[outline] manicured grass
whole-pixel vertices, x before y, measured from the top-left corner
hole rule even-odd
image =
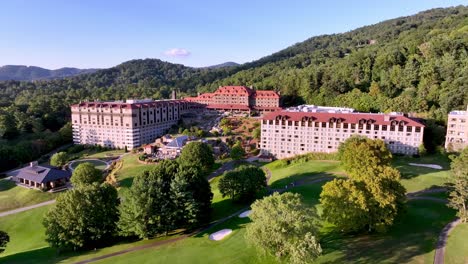
[[[425,156],[420,158],[404,157],[394,157],[392,165],[401,172],[402,179],[401,181],[407,190],[407,192],[412,192],[427,189],[431,187],[438,187],[443,186],[450,181],[450,163],[447,157],[439,154]],[[408,163],[436,164],[442,166],[443,170],[408,165]]]
[[[247,217],[242,219],[236,217],[224,223],[214,227],[196,236],[169,245],[165,245],[160,247],[147,249],[99,261],[96,263],[193,263],[254,263],[259,264],[276,263],[274,258],[267,256],[263,257],[259,255],[254,248],[248,246],[244,238],[245,231],[244,227],[250,221]],[[225,228],[233,229],[233,232],[221,241],[212,241],[208,239],[209,234]]]
[[[93,165],[96,169],[102,170],[106,169],[107,165],[107,163],[103,161],[96,159],[87,159],[83,160],[80,160],[74,161],[70,163],[70,167],[75,170],[77,166],[83,163],[89,163]]]
[[[123,242],[113,246],[95,250],[79,252],[67,252],[59,255],[56,250],[50,247],[45,240],[45,229],[42,224],[42,219],[45,214],[53,205],[41,207],[12,215],[0,218],[0,230],[6,231],[10,237],[10,241],[7,245],[6,251],[0,255],[0,263],[29,263],[33,264],[46,263],[54,263],[58,262],[65,263],[72,263],[83,260],[129,248],[154,242],[158,240],[173,238],[169,237],[159,238],[134,242]]]
[[[212,207],[213,209],[211,219],[214,220],[220,219],[224,217],[228,216],[245,207],[248,205],[235,203],[228,197],[223,198],[218,188],[218,183],[222,176],[217,176],[219,177],[214,178],[210,183],[213,194]]]
[[[6,211],[22,207],[39,203],[50,200],[55,199],[57,194],[50,193],[32,189],[28,189],[23,187],[17,186],[14,182],[4,179],[0,179],[0,211]]]
[[[100,153],[91,154],[85,157],[88,158],[107,158],[116,157],[121,155],[125,153],[124,150],[108,150],[110,151],[98,152]]]
[[[460,224],[456,227],[452,231],[449,236],[446,247],[445,256],[445,263],[454,264],[464,264],[468,263],[468,240],[467,242],[468,234],[468,223],[463,223],[465,224]]]
[[[138,162],[138,154],[127,154],[122,158],[123,164],[122,168],[116,173],[117,179],[119,181],[119,185],[124,188],[129,188],[131,185],[134,177],[141,174],[145,171],[150,169],[157,165],[153,164],[143,164]]]
[[[332,229],[330,225],[325,223],[321,231],[321,241],[324,252],[323,256],[317,259],[317,263],[431,263],[433,258],[435,244],[438,235],[444,225],[454,217],[454,212],[441,204],[423,201],[410,201],[408,205],[408,210],[388,233],[383,235],[374,234],[370,235],[346,236],[338,233]],[[277,263],[273,257],[263,257],[254,249],[248,246],[244,238],[245,226],[250,220],[235,218],[223,224],[217,226],[197,236],[188,238],[182,241],[172,244],[122,255],[100,261],[97,263],[127,263],[131,262],[140,263]],[[312,206],[317,206],[318,199],[322,184],[314,184],[292,188],[291,191],[301,193],[304,197],[305,202]],[[208,239],[208,234],[228,227],[233,230],[232,234],[220,241],[215,242]]]
[[[14,254],[21,252],[28,251],[48,246],[45,240],[44,228],[42,224],[42,220],[44,215],[53,205],[48,205],[23,212],[3,217],[0,218],[0,229],[8,233],[10,237],[10,241],[7,245],[5,252],[0,255],[1,257]],[[0,262],[2,262],[1,258]]]
[[[284,188],[284,186],[298,180],[307,178],[311,177],[326,176],[334,176],[341,175],[345,174],[338,161],[317,161],[313,160],[307,162],[294,164],[284,167],[278,167],[278,164],[282,161],[276,161],[268,164],[264,166],[270,170],[272,175],[271,179],[269,181],[271,188]]]

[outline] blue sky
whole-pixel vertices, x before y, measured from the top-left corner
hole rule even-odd
[[[206,66],[229,61],[242,63],[254,60],[316,35],[345,32],[361,26],[372,24],[388,19],[412,14],[431,8],[453,6],[462,4],[466,5],[468,1],[463,0],[340,0],[315,1],[309,0],[269,0],[206,0],[140,0],[126,1],[112,0],[0,0],[0,65],[15,64],[39,66],[54,69],[62,67],[99,68],[111,67],[130,59],[155,58],[191,66]]]

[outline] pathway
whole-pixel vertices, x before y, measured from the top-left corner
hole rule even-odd
[[[3,217],[9,215],[18,213],[36,208],[48,205],[55,203],[56,200],[50,200],[48,201],[33,205],[19,208],[13,210],[2,212],[0,212],[0,217]]]
[[[447,242],[448,236],[453,229],[459,224],[461,223],[461,220],[458,218],[451,222],[446,225],[440,234],[436,245],[436,249],[434,257],[434,264],[442,264],[444,263],[445,255],[445,247]]]

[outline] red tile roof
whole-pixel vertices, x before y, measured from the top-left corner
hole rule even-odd
[[[419,127],[424,127],[423,124],[413,119],[400,115],[387,115],[383,114],[363,113],[321,113],[299,112],[292,112],[281,111],[265,114],[262,118],[262,120],[274,120],[278,117],[279,118],[284,118],[289,121],[302,121],[304,117],[313,118],[313,121],[318,122],[330,122],[331,118],[337,119],[341,119],[342,123],[347,123],[356,124],[363,120],[369,121],[373,124],[384,125],[390,125],[392,121],[397,121],[398,123],[401,121],[405,122],[405,125]],[[389,121],[385,121],[385,116],[389,117]]]
[[[224,87],[219,87],[215,92],[215,94],[227,94],[246,95],[250,95],[252,94],[252,90],[250,88],[243,86],[222,86]]]
[[[117,102],[85,102],[71,105],[71,107],[78,107],[99,108],[129,108],[133,109],[145,107],[149,107],[162,106],[177,103],[187,103],[187,101],[183,100],[164,100],[164,101],[142,102],[131,103]]]
[[[268,90],[258,90],[254,92],[253,97],[256,98],[272,98],[279,99],[280,97],[280,96],[276,91]]]

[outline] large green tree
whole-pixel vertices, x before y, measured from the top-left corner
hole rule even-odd
[[[55,204],[47,213],[43,221],[46,231],[46,241],[53,247],[60,249],[70,249],[75,250],[83,248],[92,248],[99,247],[109,242],[116,235],[118,216],[118,207],[119,201],[117,191],[114,187],[106,183],[101,185],[96,183],[89,185],[76,187],[60,195]]]
[[[66,164],[68,160],[68,156],[66,152],[60,152],[53,154],[50,160],[50,164],[53,166],[60,167]]]
[[[245,202],[249,202],[253,200],[258,194],[264,192],[266,185],[266,178],[265,174],[263,170],[255,166],[251,165],[242,165],[234,170],[226,172],[219,181],[218,187],[223,197],[227,196],[231,198],[235,201]]]
[[[79,186],[88,185],[93,183],[98,182],[98,183],[103,181],[103,176],[101,171],[97,169],[90,163],[85,162],[78,165],[73,171],[71,179],[71,183],[75,186]]]
[[[323,208],[323,217],[328,221],[336,225],[339,230],[346,232],[365,230],[371,232],[375,231],[382,232],[386,231],[394,222],[404,205],[406,189],[401,185],[399,171],[389,166],[391,156],[382,141],[369,139],[361,137],[352,137],[340,146],[339,156],[349,176],[349,179],[334,180],[324,185],[320,198]]]
[[[453,189],[450,193],[449,206],[457,210],[457,214],[463,222],[468,222],[468,147],[462,151],[458,157],[454,157],[451,164],[451,169],[453,177]]]
[[[205,172],[209,171],[212,167],[214,163],[214,158],[213,153],[209,145],[205,143],[199,142],[191,142],[184,147],[180,156],[179,160],[181,164],[188,167],[192,165],[201,166]]]
[[[352,136],[340,145],[338,151],[338,156],[347,173],[358,181],[362,171],[375,168],[379,166],[389,166],[392,158],[391,154],[382,140],[373,140],[363,136]]]
[[[314,207],[309,207],[304,204],[299,194],[287,193],[281,194],[276,193],[263,199],[255,201],[252,205],[252,212],[249,216],[253,222],[246,226],[246,240],[251,244],[258,248],[261,252],[270,254],[288,263],[310,263],[321,254],[322,250],[317,237],[317,214]]]
[[[137,236],[141,238],[147,238],[162,234],[166,234],[171,231],[177,228],[193,228],[209,220],[210,210],[212,195],[210,187],[202,171],[201,167],[195,165],[188,167],[181,165],[175,160],[165,160],[150,170],[139,176],[135,177],[134,181],[120,208],[121,216],[119,223],[119,227],[123,235],[130,236]]]

